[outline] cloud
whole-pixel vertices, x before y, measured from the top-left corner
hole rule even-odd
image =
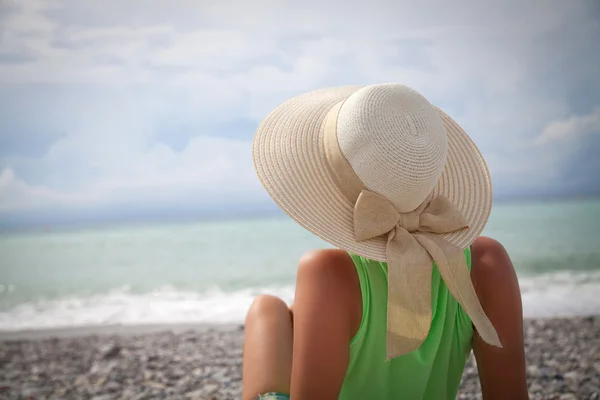
[[[99,207],[146,202],[170,208],[200,206],[233,198],[240,202],[268,202],[252,170],[250,143],[257,124],[266,113],[288,97],[324,86],[399,81],[415,88],[452,115],[469,132],[488,160],[498,196],[558,192],[598,130],[600,55],[592,38],[600,36],[595,5],[585,1],[505,2],[494,4],[423,2],[380,0],[353,3],[307,1],[292,3],[263,0],[250,3],[239,1],[217,2],[138,0],[128,2],[27,0],[4,2],[0,17],[2,29],[0,47],[0,164],[4,183],[0,187],[0,211],[9,212],[66,207]],[[582,179],[584,187],[595,181]]]
[[[584,135],[593,134],[600,134],[600,107],[596,107],[591,113],[584,115],[571,115],[564,119],[553,121],[546,126],[538,137],[533,141],[537,145],[543,145],[555,141],[561,141],[577,139]]]
[[[52,189],[41,185],[31,185],[17,178],[13,170],[7,167],[0,173],[0,203],[5,211],[46,210],[59,206],[77,207],[88,206],[98,207],[115,204],[124,205],[141,204],[146,205],[171,205],[195,203],[199,206],[214,206],[220,203],[229,204],[242,198],[251,203],[257,200],[267,200],[254,175],[253,169],[246,167],[251,164],[249,142],[204,136],[200,136],[191,140],[181,153],[160,142],[143,152],[131,152],[105,151],[98,149],[96,153],[83,154],[75,161],[67,159],[81,148],[80,143],[73,141],[60,142],[50,150],[49,156],[38,162],[37,168],[44,168],[51,164],[54,170],[67,172],[58,178]],[[48,159],[58,163],[66,161],[69,165],[54,166]],[[96,173],[94,166],[102,173]],[[60,184],[66,178],[67,184]],[[86,169],[81,170],[80,165]]]
[[[38,207],[47,202],[56,205],[60,200],[60,195],[46,188],[29,185],[16,177],[12,168],[4,168],[0,173],[0,201],[3,206],[4,210],[12,211],[16,211],[20,209],[28,209],[34,207]]]

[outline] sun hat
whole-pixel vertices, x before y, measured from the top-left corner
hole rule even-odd
[[[463,252],[483,230],[491,210],[492,192],[490,175],[482,155],[467,134],[456,122],[413,89],[397,83],[334,87],[305,93],[285,101],[268,114],[258,127],[252,149],[254,164],[259,179],[276,204],[301,226],[332,245],[354,254],[388,263],[387,359],[413,351],[427,338],[431,321],[431,275],[434,261],[447,287],[469,316],[482,339],[492,345],[501,347],[497,332],[481,307],[471,281]]]

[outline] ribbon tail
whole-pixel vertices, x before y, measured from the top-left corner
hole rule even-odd
[[[502,347],[501,343],[495,328],[485,313],[480,303],[472,283],[469,270],[466,264],[463,253],[460,249],[441,238],[425,234],[415,234],[415,238],[427,251],[432,256],[445,283],[451,293],[470,317],[478,333],[485,342],[496,347]]]
[[[387,253],[388,267],[388,287],[386,357],[389,360],[400,355],[409,353],[417,349],[428,336],[432,318],[431,303],[431,280],[433,264],[431,257],[427,252],[409,232],[402,228],[398,227],[391,231],[388,237]]]

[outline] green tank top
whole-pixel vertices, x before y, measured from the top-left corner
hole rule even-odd
[[[359,278],[362,295],[363,312],[361,325],[350,344],[350,358],[349,365],[339,398],[343,400],[385,399],[432,399],[439,400],[456,398],[465,364],[472,348],[473,328],[470,318],[449,292],[435,265],[432,274],[432,321],[428,337],[419,348],[411,353],[386,361],[387,291],[387,264],[352,255]],[[467,267],[471,269],[471,254],[469,248],[465,252]]]

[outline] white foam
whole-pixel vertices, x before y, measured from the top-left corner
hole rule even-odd
[[[23,304],[0,313],[0,330],[10,331],[120,324],[125,325],[199,323],[242,323],[249,306],[256,295],[262,293],[269,293],[280,297],[290,305],[293,299],[294,289],[293,285],[277,288],[252,288],[231,292],[227,292],[214,288],[204,293],[182,292],[169,287],[163,287],[151,293],[141,294],[134,293],[126,286],[108,294],[88,297],[69,297],[52,300],[40,300]],[[520,284],[522,293],[524,316],[529,317],[545,317],[587,315],[598,314],[600,310],[600,296],[596,296],[600,288],[600,272],[596,273],[559,273],[520,278]]]
[[[143,294],[133,294],[127,286],[106,295],[83,298],[72,297],[53,300],[39,301],[22,304],[12,309],[0,313],[0,329],[9,331],[119,324],[124,325],[186,323],[243,323],[246,312],[255,296],[261,293],[273,294],[280,297],[290,305],[293,298],[294,287],[254,289],[246,289],[234,292],[224,292],[217,288],[212,289],[204,293],[180,292],[168,287],[164,287],[151,293]]]
[[[520,285],[522,296],[524,317],[562,317],[600,314],[600,297],[598,293],[600,289],[600,272],[563,272],[540,275],[520,279]]]

